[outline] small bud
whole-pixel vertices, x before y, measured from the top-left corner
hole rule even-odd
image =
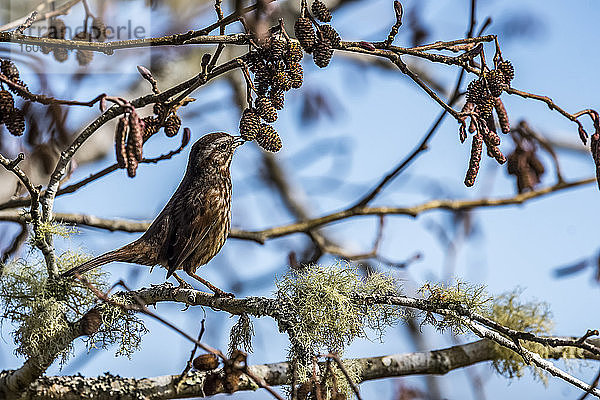
[[[149,70],[145,67],[141,65],[138,65],[137,68],[138,71],[143,78],[149,81],[154,81],[154,78]]]

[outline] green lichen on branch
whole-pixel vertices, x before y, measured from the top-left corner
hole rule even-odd
[[[528,332],[538,335],[549,335],[553,326],[552,315],[546,302],[524,302],[518,298],[523,290],[516,290],[496,297],[492,308],[489,317],[502,325],[516,330]],[[495,344],[495,351],[493,365],[497,372],[509,378],[521,377],[528,366],[520,355],[511,350]],[[550,348],[542,344],[528,341],[519,341],[524,348],[538,354],[544,358],[548,358],[551,353]],[[562,359],[583,358],[583,350],[571,347],[563,347]],[[534,376],[546,382],[546,377],[540,369],[534,368]],[[553,350],[552,354],[557,353]]]
[[[44,263],[38,259],[28,260],[18,259],[12,261],[5,266],[4,274],[0,278],[0,304],[1,322],[9,321],[17,327],[12,334],[16,347],[15,354],[35,360],[41,365],[49,365],[57,357],[63,365],[72,352],[74,339],[82,334],[78,322],[87,311],[95,306],[99,301],[86,285],[77,280],[49,280]],[[136,317],[107,313],[103,318],[104,324],[96,334],[104,339],[105,344],[119,342],[120,347],[129,347],[136,342],[130,338],[140,337],[140,322]],[[59,271],[65,271],[85,261],[88,256],[69,251],[56,258]],[[86,275],[87,280],[100,290],[107,290],[107,285],[101,270],[94,270]],[[88,340],[89,345],[95,342]]]
[[[479,285],[469,284],[459,280],[454,285],[448,285],[441,283],[426,283],[419,290],[420,294],[437,308],[442,309],[447,309],[453,306],[460,306],[472,312],[488,315],[493,306],[493,298],[487,293],[484,285]],[[454,335],[463,334],[470,331],[469,327],[464,323],[464,318],[455,313],[451,312],[444,313],[440,315],[429,311],[421,311],[422,320],[422,324],[429,324],[433,326],[441,332],[448,330]]]
[[[278,301],[287,305],[295,320],[286,330],[290,338],[289,360],[298,364],[298,383],[306,382],[312,376],[312,357],[323,352],[334,352],[341,354],[346,346],[350,344],[354,339],[367,337],[367,330],[372,328],[380,338],[385,328],[398,322],[403,313],[398,307],[387,305],[370,305],[355,301],[356,297],[375,295],[399,295],[398,284],[389,276],[378,273],[362,276],[356,268],[346,263],[339,263],[332,266],[311,266],[299,271],[292,271],[276,282],[277,290],[276,294]]]
[[[242,349],[249,353],[253,352],[252,343],[252,338],[254,334],[254,330],[253,325],[248,314],[244,313],[239,316],[238,320],[230,330],[230,339],[228,352],[231,356],[235,350]]]

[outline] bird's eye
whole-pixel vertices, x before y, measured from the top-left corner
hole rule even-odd
[[[227,143],[223,143],[218,146],[219,150],[223,151],[227,149],[228,148],[228,144]]]

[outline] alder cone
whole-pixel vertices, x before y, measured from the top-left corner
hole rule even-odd
[[[106,31],[106,27],[103,21],[100,17],[97,17],[93,19],[92,24],[92,32],[91,37],[95,40],[99,42],[103,42],[107,40]]]
[[[277,111],[273,106],[270,99],[264,96],[259,96],[256,100],[255,105],[257,111],[261,118],[267,122],[271,123],[276,121],[277,117]]]
[[[477,105],[476,110],[479,114],[481,118],[481,119],[485,120],[491,116],[494,108],[495,102],[494,97],[488,94],[483,100],[482,102]]]
[[[151,136],[155,134],[159,131],[160,127],[158,123],[159,122],[158,118],[151,116],[147,116],[142,119],[144,123],[144,127],[143,140],[144,142],[148,140]]]
[[[299,17],[296,21],[294,27],[295,34],[301,46],[307,53],[311,53],[315,44],[316,39],[316,35],[311,22],[308,18],[304,17]]]
[[[327,39],[323,38],[322,41],[320,38],[316,43],[313,52],[313,59],[316,65],[321,68],[325,68],[329,63],[333,55],[333,50],[331,46],[331,42]]]
[[[501,71],[505,79],[505,81],[506,85],[510,85],[510,83],[513,79],[515,75],[514,71],[514,67],[510,61],[506,60],[499,63],[497,69]]]
[[[494,69],[488,74],[487,79],[488,87],[493,97],[499,97],[502,93],[505,87],[505,78],[502,72],[498,69]]]
[[[0,112],[3,116],[7,116],[13,110],[14,106],[14,100],[12,94],[6,90],[1,90],[0,93]]]
[[[285,55],[285,59],[288,64],[300,62],[302,60],[303,56],[302,48],[299,43],[289,41],[287,51]]]
[[[210,353],[200,355],[193,360],[192,364],[195,369],[201,371],[207,371],[215,369],[219,366],[219,361],[216,355],[211,353]]]
[[[260,147],[267,151],[272,152],[278,152],[282,147],[282,143],[280,138],[278,134],[274,128],[270,125],[263,123],[261,127],[259,135],[255,138]]]
[[[77,50],[76,53],[76,58],[80,66],[85,66],[91,63],[91,62],[93,58],[93,52],[89,50]]]
[[[311,10],[318,20],[322,22],[330,22],[332,18],[332,14],[331,13],[327,8],[325,4],[320,0],[315,0],[311,6]]]
[[[292,88],[296,88],[296,89],[301,87],[303,83],[303,69],[300,63],[291,63],[289,69],[289,75],[291,79],[291,84]]]
[[[279,71],[274,75],[273,80],[273,87],[277,90],[287,91],[291,89],[292,87],[292,82],[289,75],[284,71],[282,70],[283,71]]]
[[[0,63],[0,70],[2,73],[4,75],[10,80],[14,82],[19,80],[20,75],[18,69],[14,63],[10,60],[4,59],[2,59]]]
[[[65,22],[61,19],[56,17],[49,27],[48,37],[50,38],[61,39],[65,39],[66,33],[66,26]]]
[[[336,48],[340,46],[341,42],[341,38],[337,31],[330,25],[323,25],[319,28],[323,37],[329,40],[332,46],[332,47]]]
[[[466,98],[467,102],[473,103],[477,105],[483,103],[486,95],[486,91],[484,83],[480,78],[469,83],[466,94]]]
[[[160,116],[163,112],[165,108],[164,104],[162,103],[154,103],[153,108],[153,112],[156,116]]]
[[[259,133],[261,126],[260,118],[254,110],[248,108],[243,111],[240,121],[239,126],[240,133],[243,139],[247,141],[254,140]]]
[[[61,62],[65,62],[68,58],[68,50],[65,48],[59,47],[57,47],[53,49],[53,55],[56,61]]]
[[[284,41],[273,38],[272,39],[270,45],[269,51],[269,55],[271,59],[275,60],[279,60],[282,59],[286,50],[286,44]]]
[[[275,108],[278,110],[282,110],[284,108],[284,104],[285,100],[284,92],[280,90],[271,90],[270,95],[270,99],[273,106]]]
[[[8,115],[8,116],[4,118],[5,124],[8,130],[12,135],[16,136],[20,136],[24,133],[25,127],[25,123],[24,116],[21,110],[15,107]]]
[[[180,117],[175,114],[173,114],[167,118],[165,122],[165,126],[164,130],[167,137],[173,137],[177,135],[181,126],[181,121]]]

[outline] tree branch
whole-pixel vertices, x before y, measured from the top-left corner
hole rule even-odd
[[[206,397],[225,392],[225,373],[221,368],[212,371],[191,373],[177,386],[179,375],[171,375],[148,378],[127,378],[106,374],[100,377],[88,378],[79,375],[73,376],[42,377],[31,384],[27,390],[21,396],[32,400],[43,399],[75,400],[83,397],[90,399],[115,400],[136,393],[147,398],[161,399],[174,398]],[[361,382],[385,378],[412,375],[430,374],[443,375],[454,370],[479,363],[493,360],[495,356],[495,347],[489,340],[479,340],[474,342],[433,351],[393,354],[383,356],[369,357],[354,359],[360,364],[362,371]],[[248,366],[250,371],[271,386],[288,385],[291,372],[291,365],[286,362]],[[246,376],[241,376],[239,391],[256,390],[256,385]],[[556,348],[550,352],[549,357],[561,356],[565,349]],[[10,371],[0,372],[0,381],[3,375]],[[71,397],[64,395],[69,392]]]

